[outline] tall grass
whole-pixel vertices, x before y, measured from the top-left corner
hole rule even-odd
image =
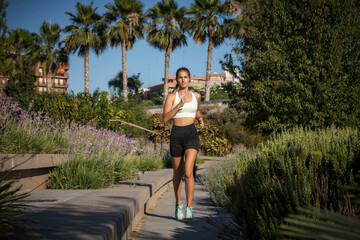
[[[68,161],[64,164],[60,165],[51,172],[48,187],[58,189],[91,189],[104,188],[110,186],[114,180],[113,167],[109,161],[105,161],[98,159],[97,160],[83,159],[74,157]]]

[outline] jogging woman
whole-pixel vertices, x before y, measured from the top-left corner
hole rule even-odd
[[[163,114],[163,119],[165,123],[173,119],[173,126],[170,137],[170,153],[172,157],[173,167],[173,183],[176,202],[175,215],[176,219],[181,220],[184,218],[183,207],[180,196],[181,192],[181,186],[182,174],[185,166],[184,177],[185,175],[185,189],[187,201],[187,206],[185,212],[185,219],[190,219],[194,218],[193,210],[192,206],[195,186],[193,171],[195,159],[199,149],[199,138],[194,123],[196,118],[199,122],[200,126],[204,128],[204,123],[199,110],[199,106],[201,98],[201,94],[189,91],[190,71],[186,68],[182,67],[177,70],[176,74],[176,78],[178,86],[178,91],[169,94],[165,102]],[[185,157],[185,165],[184,162],[184,155]]]

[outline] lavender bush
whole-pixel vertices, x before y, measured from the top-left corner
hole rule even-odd
[[[216,206],[228,207],[230,203],[230,199],[227,193],[227,186],[230,181],[233,181],[233,178],[232,178],[235,167],[238,163],[238,159],[235,157],[219,162],[217,162],[209,166],[201,177],[200,180],[203,185],[208,192],[211,200]]]
[[[41,115],[41,112],[33,112],[29,113],[19,107],[18,103],[9,98],[0,95],[0,153],[59,153],[64,152],[69,146],[68,142],[65,138],[61,137],[61,133],[58,128],[59,122],[52,123],[50,118]]]
[[[65,164],[55,169],[50,175],[50,179],[49,186],[55,188],[91,188],[106,187],[114,182],[133,177],[140,171],[146,171],[159,169],[164,166],[163,160],[164,152],[154,151],[154,144],[145,139],[127,139],[124,134],[120,134],[104,129],[97,129],[89,125],[82,125],[66,122],[60,122],[43,115],[41,112],[31,112],[31,103],[28,110],[21,109],[16,102],[11,99],[0,95],[0,131],[2,131],[0,138],[0,152],[5,153],[67,153],[69,156],[69,161]],[[156,149],[161,149],[158,145]]]
[[[235,180],[234,178],[234,174],[241,175],[245,170],[248,164],[256,153],[256,149],[252,148],[253,149],[243,150],[238,154],[234,156],[229,157],[226,160],[217,162],[211,165],[205,170],[200,179],[201,182],[209,193],[210,198],[213,203],[217,206],[224,207],[230,207],[231,201],[229,194],[229,186],[233,185]]]

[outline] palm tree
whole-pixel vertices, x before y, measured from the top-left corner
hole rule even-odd
[[[32,62],[32,57],[29,51],[32,47],[32,36],[29,31],[20,28],[16,28],[18,29],[8,31],[8,37],[4,44],[6,51],[6,57],[1,65],[3,65],[4,69],[4,73],[8,76],[8,81],[4,89],[4,93],[8,96],[10,96],[22,106],[27,106],[30,100],[35,93],[34,83],[35,83],[34,69],[36,63]]]
[[[232,0],[228,5],[229,9],[228,10],[229,14],[235,16],[234,18],[230,19],[225,19],[224,24],[227,38],[228,37],[238,39],[242,38],[244,34],[244,31],[242,23],[243,18],[244,14],[242,14],[243,10],[243,7],[239,1]]]
[[[27,64],[26,60],[25,55],[27,55],[27,50],[30,46],[31,42],[31,34],[26,30],[20,28],[16,28],[18,29],[8,31],[7,48],[7,52],[6,57],[5,64],[7,71],[6,70],[7,75],[12,76],[18,73],[24,73],[27,69]]]
[[[122,51],[122,61],[123,83],[123,92],[124,100],[128,101],[127,78],[126,55],[126,50],[130,50],[133,46],[134,43],[137,38],[142,38],[143,20],[142,12],[143,4],[136,0],[114,0],[114,4],[108,4],[104,6],[109,10],[105,14],[104,18],[105,22],[110,23],[115,23],[106,30],[105,35],[106,42],[112,47],[117,48],[120,43]]]
[[[89,94],[89,52],[90,48],[94,49],[96,54],[99,54],[99,51],[103,50],[102,40],[98,33],[100,29],[98,24],[102,17],[96,13],[97,8],[93,8],[93,1],[89,6],[85,6],[78,2],[77,1],[76,6],[77,11],[76,15],[68,12],[65,13],[70,16],[70,20],[73,24],[73,25],[66,26],[63,31],[71,34],[67,36],[62,40],[65,44],[66,49],[74,53],[78,50],[78,56],[84,56],[84,86],[85,94]]]
[[[48,24],[44,21],[40,28],[40,36],[36,34],[33,34],[33,41],[37,44],[33,44],[34,48],[29,51],[29,53],[34,61],[41,62],[43,67],[44,77],[47,83],[47,92],[50,93],[52,92],[52,77],[58,67],[60,63],[67,63],[68,57],[66,53],[62,47],[61,49],[60,38],[60,34],[61,30],[58,24]]]
[[[184,16],[187,10],[183,7],[178,9],[178,5],[172,0],[162,0],[162,2],[159,2],[153,6],[153,8],[149,9],[146,15],[150,20],[150,24],[146,27],[147,37],[147,41],[153,46],[161,50],[165,50],[165,66],[164,89],[164,96],[163,101],[165,102],[166,98],[168,94],[168,81],[169,73],[170,53],[175,49],[183,45],[187,45],[186,38],[184,34],[182,29],[182,25],[185,19]]]
[[[140,80],[140,73],[133,75],[127,78],[128,88],[129,91],[137,94],[142,85],[142,83]],[[121,70],[116,76],[116,77],[109,81],[108,84],[109,88],[113,87],[116,91],[117,88],[120,95],[123,90],[123,73]]]
[[[212,55],[213,47],[219,46],[223,42],[225,37],[225,33],[222,21],[222,19],[227,13],[226,9],[229,5],[227,4],[222,5],[220,0],[195,0],[195,3],[192,3],[187,13],[191,16],[188,22],[187,20],[186,28],[195,41],[196,44],[203,44],[208,38],[208,48],[207,65],[206,74],[205,97],[205,101],[210,101],[210,79],[212,60]]]
[[[7,46],[7,39],[6,35],[8,31],[8,28],[6,22],[6,9],[8,6],[8,2],[7,2],[4,0],[0,0],[0,45],[0,72],[3,73],[6,71],[6,67],[4,65],[5,60],[6,56]]]

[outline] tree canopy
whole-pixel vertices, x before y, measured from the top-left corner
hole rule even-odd
[[[165,51],[165,63],[164,86],[164,104],[168,94],[168,79],[169,73],[170,55],[173,50],[187,44],[186,37],[182,28],[183,23],[185,20],[185,16],[186,10],[184,7],[178,8],[177,3],[173,0],[163,0],[159,2],[147,11],[147,18],[149,19],[149,23],[144,30],[148,33],[147,40],[150,45]]]
[[[68,12],[65,13],[70,16],[70,21],[74,24],[66,26],[63,31],[71,34],[67,36],[62,40],[65,44],[66,48],[72,52],[78,51],[78,55],[84,57],[84,67],[85,71],[84,76],[84,90],[86,94],[89,94],[89,52],[92,48],[95,52],[97,54],[105,48],[105,45],[101,38],[100,33],[102,29],[99,27],[100,25],[101,16],[96,13],[97,8],[93,8],[93,1],[89,6],[83,5],[77,1],[76,6],[76,15]]]
[[[142,84],[141,80],[140,79],[140,73],[138,73],[138,74],[127,77],[127,85],[129,92],[139,93],[138,92],[138,90],[141,88]],[[117,89],[120,95],[121,94],[123,93],[123,73],[121,70],[116,76],[116,77],[108,82],[108,84],[109,88],[113,87],[115,90]]]
[[[285,0],[246,0],[240,2],[243,16],[237,19],[242,27],[242,37],[233,49],[241,63],[242,67],[241,74],[244,78],[241,91],[234,98],[233,104],[238,110],[246,113],[248,126],[261,127],[265,132],[270,132],[295,125],[304,125],[314,127],[322,127],[331,125],[342,126],[358,126],[360,122],[360,72],[360,46],[359,5],[357,0],[301,0],[297,1]]]
[[[133,46],[136,40],[143,37],[143,31],[144,17],[142,13],[143,9],[143,4],[136,0],[114,0],[114,4],[106,4],[105,6],[108,10],[105,14],[104,18],[106,22],[111,25],[107,29],[104,34],[106,41],[110,46],[116,48],[121,44],[122,54],[122,61],[123,83],[123,90],[124,100],[127,101],[127,93],[128,95],[127,86],[127,68],[126,51],[132,49]]]
[[[0,0],[0,59],[1,63],[3,63],[5,61],[6,53],[5,55],[6,49],[5,50],[6,43],[6,35],[7,31],[6,16],[6,9],[8,5],[8,3],[3,0]],[[0,65],[0,70],[1,74],[5,69],[3,65],[4,64],[0,64]]]
[[[185,25],[185,29],[187,30],[194,40],[196,44],[203,44],[208,39],[207,62],[206,72],[205,95],[205,101],[210,101],[210,86],[211,88],[210,78],[212,63],[212,56],[213,48],[218,46],[225,40],[226,34],[223,17],[229,14],[228,8],[228,4],[227,2],[223,4],[220,0],[195,0],[191,5],[187,12],[190,17]]]

